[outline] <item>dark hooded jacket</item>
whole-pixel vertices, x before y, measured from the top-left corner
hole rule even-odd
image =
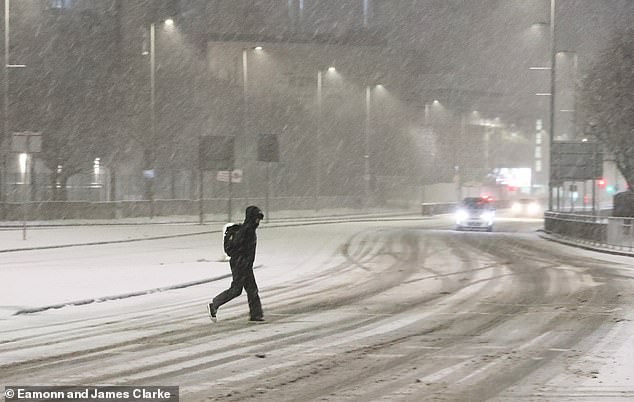
[[[236,250],[232,255],[232,260],[240,260],[240,266],[248,265],[251,267],[255,259],[257,240],[256,230],[259,225],[259,220],[263,219],[264,216],[262,210],[256,206],[250,206],[246,208],[245,219],[242,225],[236,235]]]

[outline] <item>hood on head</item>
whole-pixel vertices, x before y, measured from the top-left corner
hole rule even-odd
[[[262,210],[258,207],[253,205],[248,207],[247,206],[245,213],[245,222],[255,222],[258,217],[261,221],[264,217]]]

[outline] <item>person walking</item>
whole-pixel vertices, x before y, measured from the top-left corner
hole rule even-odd
[[[241,294],[243,287],[247,294],[250,316],[250,321],[259,322],[264,321],[263,313],[253,269],[253,265],[255,258],[257,242],[256,230],[260,222],[264,217],[262,210],[256,206],[250,206],[246,208],[244,221],[235,235],[232,245],[233,250],[231,253],[230,264],[232,275],[232,281],[230,287],[213,298],[212,302],[207,305],[208,314],[212,321],[216,322],[217,310],[223,305]]]

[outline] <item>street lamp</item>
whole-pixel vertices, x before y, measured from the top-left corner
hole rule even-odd
[[[553,195],[552,193],[554,185],[552,177],[553,177],[552,167],[553,155],[554,132],[555,120],[555,80],[556,56],[555,45],[556,47],[555,36],[556,32],[555,28],[556,18],[556,0],[550,0],[550,53],[551,57],[550,74],[550,86],[551,90],[550,103],[549,151],[549,162],[551,166],[549,169],[549,210],[553,211]]]
[[[371,145],[370,147],[371,139],[371,126],[372,104],[372,89],[381,90],[386,88],[381,84],[375,84],[373,85],[366,85],[365,90],[365,114],[364,137],[364,153],[363,157],[364,161],[364,196],[365,194],[364,206],[369,206],[371,197]]]
[[[3,123],[3,129],[2,136],[0,139],[0,147],[2,147],[2,173],[0,176],[0,203],[2,203],[2,217],[4,218],[6,206],[5,197],[6,193],[5,189],[7,178],[6,172],[7,168],[8,151],[7,151],[9,139],[8,108],[9,75],[8,77],[9,59],[10,5],[10,0],[5,0],[4,17],[5,17],[4,44],[4,60],[5,64],[4,73]]]
[[[2,160],[2,171],[0,175],[0,202],[2,205],[2,218],[5,214],[6,189],[7,181],[8,151],[11,147],[12,139],[10,135],[9,112],[9,68],[23,68],[27,66],[23,64],[10,64],[10,0],[5,0],[4,17],[5,26],[4,35],[4,59],[5,63],[4,70],[4,83],[3,106],[3,127],[2,136],[0,136],[0,145],[2,149],[0,156]]]
[[[258,45],[258,46],[246,48],[242,48],[242,61],[243,83],[243,117],[242,121],[243,125],[243,134],[246,141],[248,131],[248,126],[247,122],[248,114],[248,51],[251,50],[258,51],[258,52],[263,50],[263,47]]]
[[[371,180],[370,171],[370,127],[371,105],[371,86],[367,85],[365,89],[365,119],[364,158],[364,191],[365,195],[364,200],[364,205],[367,207],[370,203],[370,178]]]
[[[550,20],[549,24],[545,23],[539,23],[533,24],[533,27],[540,28],[548,25],[550,36],[549,52],[550,58],[550,67],[530,67],[530,70],[550,70],[550,92],[542,92],[535,94],[538,96],[550,96],[549,115],[549,148],[548,152],[550,165],[548,179],[548,210],[553,211],[553,190],[555,186],[553,179],[552,164],[553,156],[552,152],[554,139],[555,127],[555,88],[556,66],[556,53],[555,49],[556,43],[556,0],[550,0]]]
[[[321,130],[322,108],[322,71],[318,69],[317,74],[317,129],[314,168],[315,179],[314,206],[317,212],[319,209],[319,200],[321,173],[321,165],[320,161],[321,153]]]
[[[251,50],[258,52],[263,51],[263,46],[258,45],[254,47],[242,47],[242,62],[243,84],[243,108],[242,124],[243,140],[246,145],[248,142],[249,122],[248,118],[249,116],[249,106],[248,101],[249,87],[248,64],[248,51]],[[229,206],[229,222],[231,219],[231,195],[230,193]],[[229,174],[229,190],[231,194],[231,175]],[[248,198],[248,186],[245,190]],[[248,181],[244,184],[247,185]],[[248,150],[248,147],[244,148]]]
[[[154,188],[155,166],[155,148],[157,139],[156,108],[156,25],[153,21],[150,25],[150,47],[149,51],[150,71],[150,132],[150,142],[144,154],[144,176],[146,180],[146,190],[150,203],[150,218],[154,217]],[[163,23],[167,26],[172,27],[175,21],[171,18],[167,18]],[[148,51],[143,51],[142,55],[148,55]]]
[[[321,189],[321,159],[322,125],[323,101],[322,97],[323,83],[323,72],[320,68],[317,72],[317,131],[316,136],[315,159],[314,167],[315,183],[314,200],[315,206],[315,210],[319,210],[319,204],[318,200]],[[338,70],[333,66],[330,66],[325,70],[329,73],[334,73]]]
[[[149,150],[144,154],[148,160],[145,161],[146,166],[144,166],[145,170],[144,174],[146,181],[146,189],[150,204],[150,218],[153,218],[154,214],[154,183],[155,165],[154,161],[155,159],[154,150],[156,138],[156,114],[155,110],[156,96],[156,63],[155,34],[155,24],[153,21],[150,25],[150,110],[151,128]]]

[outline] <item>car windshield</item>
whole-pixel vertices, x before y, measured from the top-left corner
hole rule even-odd
[[[464,200],[463,199],[462,205],[464,208],[471,209],[491,209],[491,206],[490,201],[487,200],[482,198],[468,198]]]

